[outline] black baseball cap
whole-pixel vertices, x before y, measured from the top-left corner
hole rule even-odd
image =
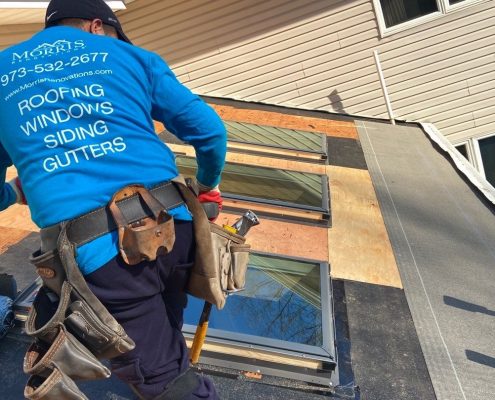
[[[53,26],[59,21],[66,18],[77,18],[90,20],[97,19],[101,19],[104,24],[112,26],[116,29],[119,39],[131,44],[133,44],[124,33],[121,25],[117,17],[109,6],[102,0],[51,0],[48,6],[45,18],[45,28]]]

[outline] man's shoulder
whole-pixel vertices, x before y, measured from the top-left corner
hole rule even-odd
[[[32,37],[26,40],[10,46],[5,48],[0,51],[0,65],[5,66],[16,63],[15,57],[16,59],[15,54],[23,54],[29,47],[29,45],[32,40]]]

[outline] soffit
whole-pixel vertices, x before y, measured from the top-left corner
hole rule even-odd
[[[8,25],[25,24],[42,23],[44,22],[45,12],[48,2],[49,1],[12,2],[0,1],[0,25]],[[109,4],[112,7],[114,11],[125,9],[124,3],[129,3],[129,1],[124,2],[120,1],[110,1]],[[21,7],[16,8],[16,3],[23,3]]]
[[[0,25],[28,24],[39,23],[44,23],[45,9],[0,9]]]

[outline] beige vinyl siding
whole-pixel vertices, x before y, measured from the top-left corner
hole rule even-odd
[[[17,24],[15,25],[0,25],[0,50],[7,48],[20,42],[28,39],[43,26],[39,24]]]
[[[185,1],[137,0],[119,14],[128,34],[137,44],[159,53],[166,58],[182,82],[199,94],[272,104],[373,117],[388,118],[373,58],[373,50],[378,49],[396,118],[401,119],[434,122],[442,132],[454,140],[495,131],[495,117],[493,111],[495,100],[495,6],[493,1],[487,1],[448,14],[416,27],[382,38],[380,36],[372,0],[339,1],[335,0],[241,0]]]
[[[38,24],[44,21],[45,10],[41,9],[31,8],[20,9],[16,8],[0,8],[0,25],[17,25],[21,22],[23,24]],[[21,4],[21,2],[18,3]]]
[[[128,10],[118,13],[126,31],[136,44],[157,52],[169,62],[179,79],[196,93],[307,109],[313,109],[371,117],[388,118],[373,58],[373,50],[378,49],[396,118],[432,122],[455,143],[472,136],[495,133],[495,40],[495,1],[489,0],[442,16],[434,20],[384,38],[380,37],[372,0],[211,0],[207,2],[198,0],[136,0],[128,5]],[[4,48],[27,38],[43,26],[37,24],[0,26],[0,48]]]

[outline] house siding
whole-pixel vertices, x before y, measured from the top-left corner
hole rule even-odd
[[[344,113],[369,117],[388,118],[373,58],[373,50],[378,49],[395,115],[398,119],[433,122],[453,142],[469,137],[495,132],[495,43],[495,6],[493,1],[486,1],[442,16],[437,19],[381,39],[372,0],[339,1],[335,0],[269,0],[166,1],[140,0],[130,4],[120,15],[129,36],[139,45],[158,52],[169,62],[181,81],[198,94],[307,109]]]
[[[39,24],[16,24],[14,25],[0,25],[0,50],[4,49],[20,42],[26,40],[43,27],[43,25]]]
[[[128,5],[128,10],[118,13],[126,31],[136,44],[157,52],[169,62],[181,81],[198,94],[314,110],[321,110],[367,117],[388,118],[387,112],[373,58],[373,50],[378,50],[396,119],[432,122],[454,143],[495,132],[495,1],[488,0],[445,15],[416,27],[381,38],[372,0],[341,1],[337,0],[214,0],[207,2],[196,0],[138,0]],[[0,48],[4,48],[28,37],[42,26],[35,24],[0,26]]]

